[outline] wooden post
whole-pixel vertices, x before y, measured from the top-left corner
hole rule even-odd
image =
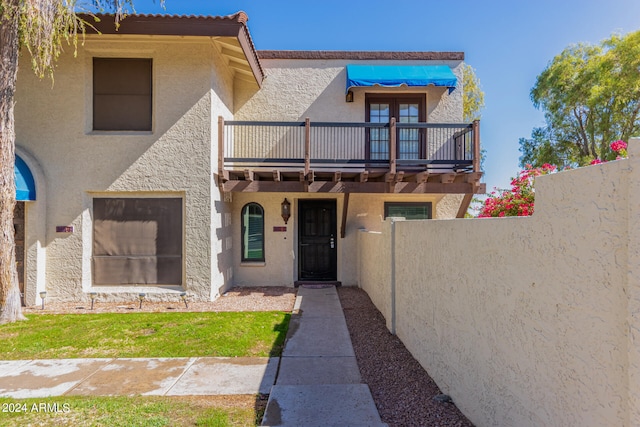
[[[473,135],[473,172],[480,172],[481,166],[480,159],[481,161],[480,136],[480,120],[474,120],[472,125]]]
[[[345,192],[344,196],[343,209],[341,221],[340,236],[342,238],[344,238],[346,233],[346,227],[348,211],[349,202],[350,194],[349,192]]]
[[[305,145],[304,172],[305,178],[309,174],[310,170],[310,141],[311,137],[310,126],[310,119],[306,117],[305,122]]]
[[[224,175],[224,119],[221,115],[218,118],[218,174],[220,183],[222,183],[222,178]]]
[[[390,161],[389,168],[390,168],[389,172],[392,174],[396,174],[396,121],[395,117],[391,117],[390,119],[389,134],[390,132],[389,139],[389,163]]]

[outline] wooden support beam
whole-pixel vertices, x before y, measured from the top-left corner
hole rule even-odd
[[[220,187],[222,186],[224,182],[229,181],[230,177],[229,175],[229,171],[225,170],[222,170],[221,173],[215,174],[215,177],[214,177],[216,181]]]
[[[398,173],[397,171],[394,182],[402,182],[404,178],[404,171],[399,171]]]
[[[350,193],[346,192],[344,196],[344,198],[342,216],[340,232],[340,237],[344,239],[346,232],[346,225],[347,221],[348,209]]]
[[[428,193],[437,194],[486,194],[486,184],[452,183],[448,184],[429,182],[420,184],[412,182],[402,182],[391,185],[384,182],[358,182],[342,181],[337,183],[329,181],[317,181],[309,184],[304,181],[283,181],[279,182],[267,181],[256,181],[230,180],[223,183],[223,191],[228,192],[298,192],[333,193],[388,193],[391,186],[394,193],[415,194],[424,194]]]
[[[246,181],[254,181],[255,176],[253,171],[249,170],[250,169],[245,169],[244,172],[244,177]]]
[[[391,172],[387,172],[384,177],[384,181],[387,183],[391,183],[395,182],[396,173]]]
[[[481,158],[480,135],[480,120],[474,120],[472,124],[473,136],[473,172],[481,172],[480,163]]]
[[[304,182],[306,177],[306,174],[304,170],[300,170],[302,171],[299,171],[299,180],[300,182]]]
[[[456,216],[456,218],[464,218],[465,215],[468,210],[468,209],[473,198],[473,194],[465,194],[462,201]]]
[[[454,182],[456,174],[450,173],[448,174],[441,174],[439,178],[440,183],[449,184]]]
[[[395,174],[396,172],[396,121],[395,117],[390,117],[389,141],[389,160],[390,158],[389,169],[390,173]]]
[[[368,178],[369,171],[364,171],[360,173],[358,177],[358,181],[361,183],[367,182]]]
[[[221,115],[218,118],[218,173],[221,178],[223,176],[224,164],[224,119]]]
[[[420,172],[415,175],[415,182],[419,183],[423,183],[427,182],[429,176],[429,172],[427,171],[422,171],[424,172]]]
[[[333,182],[340,182],[341,180],[341,171],[335,171],[333,175]]]
[[[308,183],[314,182],[315,176],[315,174],[313,170],[310,170],[306,175],[306,182],[310,182]]]
[[[309,174],[310,168],[310,142],[311,136],[310,123],[310,119],[306,117],[305,122],[305,152],[304,163],[305,161],[304,170],[305,176]]]
[[[482,172],[470,172],[472,173],[467,173],[464,178],[464,182],[469,183],[475,183],[479,182],[482,176]]]
[[[281,174],[279,170],[273,170],[273,180],[274,182],[278,182],[281,181]]]

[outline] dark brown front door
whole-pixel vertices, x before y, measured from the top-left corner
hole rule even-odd
[[[337,266],[336,211],[336,200],[299,200],[299,280],[320,280],[333,281],[337,279]]]
[[[18,275],[19,285],[19,289],[21,297],[21,304],[24,305],[24,275],[25,241],[25,202],[18,201],[14,209],[15,250],[16,256],[16,264]]]

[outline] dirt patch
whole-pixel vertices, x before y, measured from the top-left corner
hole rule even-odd
[[[176,296],[176,302],[159,301],[161,302],[144,301],[141,308],[137,298],[129,302],[102,302],[99,295],[94,304],[93,311],[90,304],[82,301],[64,303],[47,300],[43,311],[40,305],[29,307],[23,307],[23,313],[28,314],[78,314],[111,313],[152,312],[231,312],[254,311],[280,311],[291,312],[295,303],[296,289],[288,287],[234,287],[213,302],[188,301],[188,307]]]

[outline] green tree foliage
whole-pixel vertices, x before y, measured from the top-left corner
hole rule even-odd
[[[83,34],[87,25],[92,25],[77,14],[76,0],[0,0],[0,324],[25,319],[21,312],[18,278],[16,267],[15,246],[13,231],[13,210],[16,203],[14,173],[15,151],[14,100],[19,54],[21,50],[30,54],[32,68],[37,75],[41,77],[48,73],[52,78],[55,61],[61,53],[65,43],[77,48],[78,35]],[[98,10],[114,13],[115,26],[126,13],[133,10],[133,0],[93,0],[89,2]]]
[[[480,81],[475,73],[475,69],[466,63],[462,65],[463,79],[463,119],[465,122],[469,122],[480,119],[481,111],[484,107],[484,92],[482,91]]]
[[[596,158],[608,160],[614,155],[609,148],[611,141],[626,140],[640,132],[640,42],[640,31],[622,36],[616,34],[598,45],[578,44],[570,46],[554,58],[538,77],[531,91],[531,98],[535,106],[545,113],[546,127],[534,129],[530,139],[520,138],[520,163],[523,168],[527,163],[539,168],[545,162],[561,166],[579,166],[588,164]]]
[[[481,112],[485,105],[484,102],[484,93],[481,88],[481,83],[475,72],[475,69],[468,64],[464,63],[462,66],[463,78],[463,118],[464,122],[471,122],[475,120],[480,120],[481,116]],[[484,165],[486,157],[486,150],[481,149],[480,156],[480,169],[484,171]]]

